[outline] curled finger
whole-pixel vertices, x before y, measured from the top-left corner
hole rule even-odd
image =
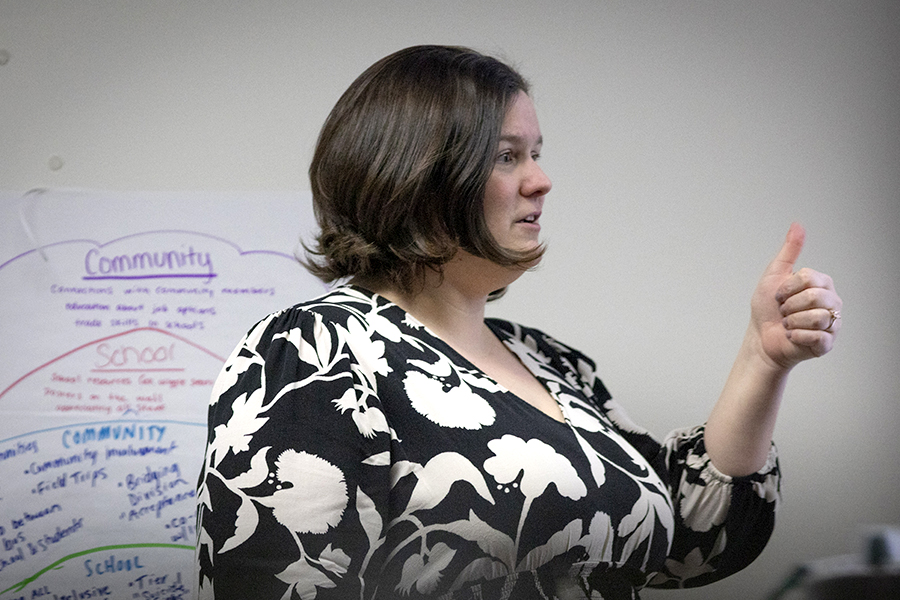
[[[783,282],[776,292],[776,298],[778,302],[783,302],[792,296],[806,290],[813,288],[821,288],[825,290],[834,291],[834,286],[832,278],[828,275],[808,268],[802,268]]]
[[[812,356],[822,356],[830,351],[833,347],[835,334],[831,332],[818,329],[794,329],[787,331],[787,335],[792,343],[806,348]]]
[[[838,305],[839,301],[834,292],[820,287],[815,287],[802,290],[788,297],[781,302],[780,307],[781,314],[786,316],[791,314],[814,309],[826,309],[829,307]]]
[[[834,326],[839,316],[839,312],[823,308],[813,308],[792,313],[784,317],[782,322],[786,330],[791,330],[802,329],[828,331]],[[831,316],[833,312],[838,315],[835,317]]]

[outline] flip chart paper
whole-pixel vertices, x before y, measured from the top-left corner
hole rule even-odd
[[[191,598],[193,591],[196,485],[206,440],[206,417],[213,380],[244,332],[263,316],[324,292],[324,286],[305,272],[293,256],[299,236],[313,229],[308,193],[126,193],[48,190],[28,194],[0,193],[3,238],[0,242],[0,322],[2,326],[0,385],[0,599]]]

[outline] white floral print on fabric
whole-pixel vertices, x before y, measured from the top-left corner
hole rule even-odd
[[[477,429],[493,424],[496,414],[486,400],[473,392],[468,384],[462,383],[455,387],[451,387],[437,379],[417,371],[408,371],[403,381],[406,392],[414,409],[437,425],[456,428]]]
[[[299,533],[324,533],[330,528],[338,524],[348,503],[347,487],[340,469],[319,457],[308,453],[288,450],[279,456],[275,463],[277,480],[289,486],[276,491],[269,497],[256,497],[258,502],[273,509],[273,514],[277,521],[292,531]]]
[[[778,465],[774,457],[761,473],[734,481],[716,476],[703,447],[703,427],[677,432],[662,445],[631,421],[597,378],[589,358],[538,331],[494,319],[485,322],[559,403],[566,422],[543,418],[465,360],[399,307],[362,289],[346,285],[307,303],[269,315],[250,331],[222,368],[211,398],[207,449],[198,495],[199,598],[234,599],[330,600],[553,598],[575,589],[592,598],[632,599],[640,586],[676,587],[706,583],[743,567],[755,557],[770,533],[778,495]]]
[[[518,437],[507,434],[500,438],[488,442],[488,447],[495,455],[485,461],[484,467],[500,484],[508,484],[514,481],[521,475],[519,489],[530,501],[541,495],[552,483],[561,495],[577,500],[585,495],[587,489],[568,459],[556,453],[553,447],[538,439],[531,439],[526,442]]]
[[[228,451],[237,454],[249,450],[249,445],[253,436],[265,423],[268,419],[259,416],[263,411],[262,406],[263,392],[258,390],[248,396],[244,394],[235,399],[231,406],[232,412],[231,416],[226,424],[216,426],[215,433],[215,443],[210,447],[210,451],[215,453],[217,463],[224,459]]]

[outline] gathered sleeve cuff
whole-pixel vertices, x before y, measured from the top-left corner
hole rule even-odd
[[[662,448],[675,511],[676,530],[664,571],[656,575],[649,584],[654,587],[695,587],[721,579],[746,567],[762,552],[773,530],[776,511],[780,502],[780,473],[776,449],[773,443],[763,467],[755,473],[740,477],[727,476],[717,469],[710,459],[704,444],[704,425],[673,431],[663,442]]]

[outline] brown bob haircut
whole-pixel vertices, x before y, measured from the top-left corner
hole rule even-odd
[[[356,79],[336,103],[321,130],[309,172],[315,213],[320,230],[312,246],[306,246],[305,267],[325,282],[356,276],[381,280],[407,293],[415,293],[423,283],[426,268],[437,271],[461,249],[504,266],[526,269],[543,253],[543,246],[525,254],[500,247],[485,225],[483,206],[485,188],[496,158],[503,119],[518,92],[528,92],[528,83],[514,69],[496,59],[466,48],[442,46],[414,46],[391,54],[372,65]]]

